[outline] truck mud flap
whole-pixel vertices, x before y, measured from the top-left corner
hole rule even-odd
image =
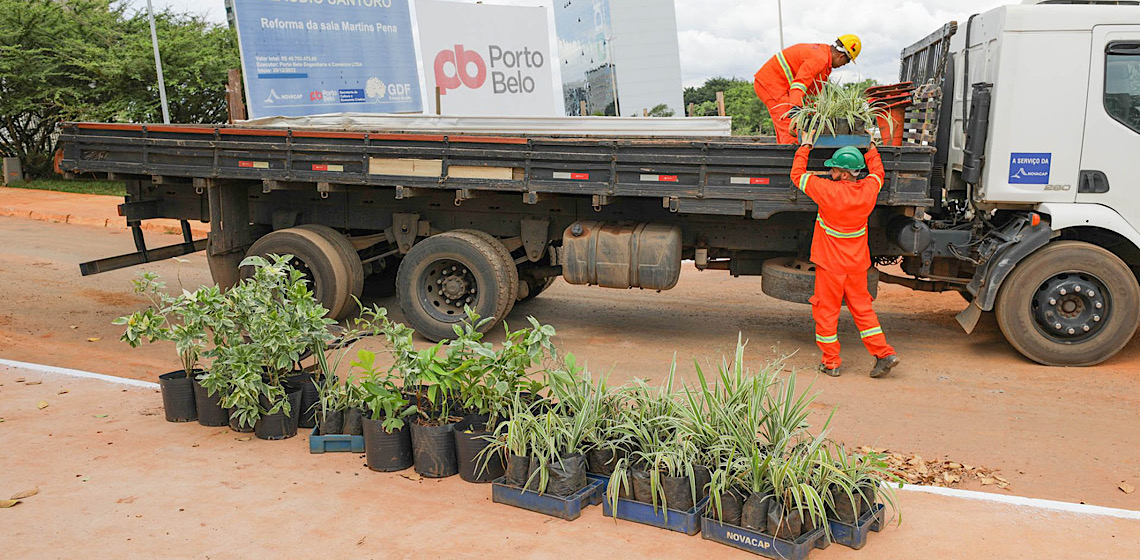
[[[995,235],[994,241],[995,245],[985,265],[979,268],[966,289],[975,296],[971,305],[958,314],[956,318],[966,332],[971,333],[979,320],[983,311],[992,311],[1002,284],[1018,263],[1030,254],[1048,243],[1054,234],[1048,221],[1042,220],[1036,225],[1031,225],[1032,219],[1029,215],[1013,221]]]

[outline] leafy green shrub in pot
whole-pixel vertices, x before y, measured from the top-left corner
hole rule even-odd
[[[217,348],[214,366],[208,376],[210,385],[224,390],[222,402],[242,426],[254,426],[259,438],[282,439],[295,435],[300,414],[300,388],[287,384],[289,376],[298,372],[300,359],[312,349],[331,340],[328,326],[334,322],[325,318],[326,311],[315,298],[302,273],[290,266],[291,256],[270,255],[269,259],[254,256],[246,259],[240,265],[250,275],[225,294],[233,318],[234,330],[241,335],[231,344]]]
[[[843,446],[834,443],[826,452],[838,475],[830,480],[829,484],[825,489],[827,493],[828,518],[852,525],[856,523],[880,498],[897,513],[898,509],[895,499],[894,488],[889,484],[882,484],[883,480],[889,483],[900,483],[901,479],[888,469],[885,455],[877,452],[862,454],[849,454]]]
[[[417,407],[410,402],[397,382],[397,378],[391,369],[383,370],[376,366],[376,354],[370,351],[360,350],[352,366],[362,373],[363,379],[360,385],[363,396],[364,409],[369,412],[363,423],[367,464],[370,469],[382,472],[403,470],[413,465],[413,456],[410,432],[405,419],[417,413]]]
[[[862,134],[876,125],[878,118],[887,116],[886,110],[872,107],[865,95],[866,88],[862,86],[849,86],[825,83],[817,96],[810,97],[802,106],[792,108],[788,113],[791,121],[792,128],[801,132],[801,141],[806,144],[814,144],[822,134]]]
[[[113,324],[127,327],[120,339],[136,348],[143,342],[169,341],[174,343],[183,369],[160,376],[160,383],[167,420],[173,422],[192,421],[199,417],[198,400],[202,403],[203,423],[216,426],[220,408],[213,392],[203,392],[197,380],[203,372],[199,367],[200,360],[207,351],[212,327],[216,326],[215,318],[224,306],[224,298],[216,286],[200,288],[193,293],[183,289],[181,294],[172,296],[164,292],[166,286],[154,272],[145,272],[133,281],[134,292],[147,297],[151,303],[146,309],[114,320]]]

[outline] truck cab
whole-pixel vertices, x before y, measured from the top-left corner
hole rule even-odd
[[[938,162],[944,166],[940,203],[928,219],[935,240],[953,230],[973,229],[969,243],[946,242],[953,250],[943,260],[955,261],[969,281],[963,293],[973,302],[958,318],[969,332],[983,311],[995,311],[1004,334],[1019,351],[1038,362],[1054,365],[1090,365],[1117,353],[1131,338],[1139,321],[1136,276],[1140,268],[1140,204],[1136,192],[1140,168],[1140,5],[1136,2],[1033,2],[1004,6],[972,16],[949,37],[947,55],[941,82],[943,107]]]

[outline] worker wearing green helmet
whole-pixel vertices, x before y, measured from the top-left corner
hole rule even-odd
[[[793,184],[816,202],[819,207],[811,249],[811,261],[816,265],[814,294],[811,300],[816,332],[816,342],[822,353],[819,371],[832,376],[840,375],[840,347],[837,329],[842,304],[845,299],[859,330],[862,343],[877,360],[870,375],[877,378],[888,374],[900,361],[894,350],[887,342],[872,306],[872,298],[867,287],[867,274],[871,264],[867,236],[868,217],[875,207],[885,176],[879,153],[873,142],[865,155],[857,148],[850,146],[840,148],[823,164],[830,169],[830,179],[807,173],[808,160],[812,145],[802,145],[796,153],[791,173]],[[865,167],[868,172],[860,178]]]

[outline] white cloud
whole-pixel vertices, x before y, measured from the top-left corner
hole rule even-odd
[[[850,65],[833,73],[833,79],[846,81],[867,78],[890,82],[897,80],[899,52],[952,19],[964,23],[969,15],[1011,2],[999,0],[863,0],[859,2],[843,2],[836,0],[784,0],[783,20],[785,45],[803,42],[829,42],[842,33],[855,33],[863,39],[864,49],[857,65]],[[779,49],[776,0],[675,0],[677,15],[682,72],[684,85],[698,85],[710,77],[749,77]],[[224,0],[153,0],[156,9],[170,8],[175,11],[199,14],[214,22],[225,23]],[[487,3],[522,5],[546,5],[550,0],[488,0]],[[132,8],[145,9],[147,0],[125,0]],[[666,4],[672,0],[659,0]]]

